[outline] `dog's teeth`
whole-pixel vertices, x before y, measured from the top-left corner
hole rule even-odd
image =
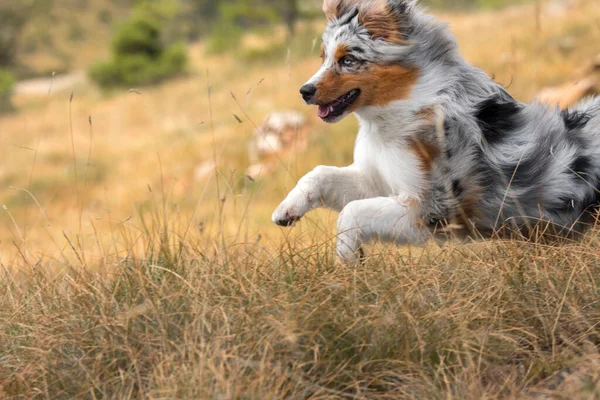
[[[332,112],[334,111],[334,107],[332,106],[331,105],[329,111]]]

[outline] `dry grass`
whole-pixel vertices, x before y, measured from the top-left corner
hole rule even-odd
[[[423,399],[542,398],[544,392],[556,398],[596,398],[600,392],[598,277],[600,273],[600,237],[590,234],[583,242],[554,247],[516,242],[452,245],[408,255],[389,248],[370,257],[366,265],[352,269],[335,263],[329,244],[283,243],[280,248],[245,243],[222,250],[217,242],[189,240],[187,247],[174,238],[167,247],[163,234],[149,232],[136,244],[134,235],[126,257],[106,257],[99,271],[77,262],[61,273],[50,272],[42,263],[15,273],[4,268],[0,285],[0,344],[0,392],[6,398],[259,398],[419,398]]]
[[[156,88],[140,88],[138,93],[101,94],[91,86],[78,87],[71,103],[68,93],[54,93],[37,99],[19,98],[19,114],[0,118],[2,222],[0,234],[0,398],[545,398],[598,398],[600,373],[598,350],[600,241],[596,230],[580,242],[553,246],[515,241],[456,244],[411,251],[373,246],[366,265],[352,269],[338,264],[332,252],[334,214],[318,211],[290,232],[269,225],[270,212],[297,178],[319,163],[341,165],[350,162],[355,123],[351,120],[329,128],[311,116],[311,152],[283,160],[280,169],[268,180],[252,181],[245,177],[246,143],[258,121],[275,108],[306,110],[295,90],[318,65],[318,57],[305,58],[312,49],[313,26],[304,26],[303,39],[283,61],[248,65],[239,55],[206,56],[202,45],[191,47],[192,75]],[[457,35],[465,56],[504,83],[521,100],[530,100],[540,87],[563,82],[599,50],[600,8],[591,0],[556,15],[544,15],[541,33],[535,35],[534,7],[520,7],[501,12],[446,17]],[[218,173],[198,180],[195,176],[196,167],[217,157]],[[567,34],[576,45],[568,54],[556,43]]]

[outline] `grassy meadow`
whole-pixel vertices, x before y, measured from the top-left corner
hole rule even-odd
[[[319,66],[318,36],[324,22],[301,22],[297,36],[286,45],[283,28],[270,35],[246,35],[241,51],[212,55],[203,41],[189,46],[190,66],[187,75],[157,86],[103,91],[83,80],[70,90],[54,89],[52,79],[40,82],[39,94],[15,94],[16,113],[0,116],[0,224],[0,398],[81,399],[196,399],[357,398],[482,399],[486,398],[565,399],[600,399],[600,230],[591,231],[582,241],[554,246],[516,241],[452,243],[420,249],[398,249],[377,245],[368,248],[365,266],[345,267],[334,258],[335,213],[317,210],[290,231],[272,226],[269,215],[298,179],[317,165],[350,164],[357,123],[351,118],[331,127],[318,121],[315,110],[304,106],[297,90]],[[514,6],[502,10],[439,15],[457,35],[463,56],[502,83],[520,100],[529,101],[543,88],[578,80],[580,69],[600,52],[600,8],[595,0],[545,3],[538,21],[534,5]],[[248,142],[267,114],[288,108],[308,115],[310,150],[286,155],[269,178],[247,177]],[[102,30],[85,46],[70,48],[77,69],[105,56],[108,31]],[[32,65],[46,65],[47,55],[33,51],[23,56]]]

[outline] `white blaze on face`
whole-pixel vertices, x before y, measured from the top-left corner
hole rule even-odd
[[[318,86],[326,72],[329,68],[326,64],[323,64],[319,70],[306,82],[306,85],[313,85]]]
[[[321,81],[326,74],[327,71],[334,68],[337,61],[335,58],[335,52],[339,44],[334,40],[336,32],[332,32],[325,35],[323,39],[323,43],[325,47],[324,61],[321,67],[306,83],[308,85],[313,85],[318,86]]]

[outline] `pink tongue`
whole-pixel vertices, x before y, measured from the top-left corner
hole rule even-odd
[[[318,111],[318,116],[321,118],[326,118],[330,113],[330,109],[329,105],[325,105],[327,106],[319,106]]]

